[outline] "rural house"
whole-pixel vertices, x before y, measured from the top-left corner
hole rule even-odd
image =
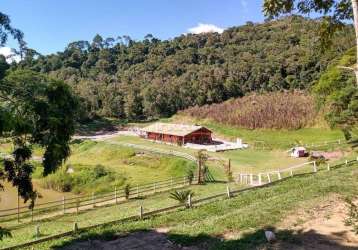
[[[175,124],[159,123],[155,123],[142,129],[143,135],[144,138],[152,140],[166,142],[181,145],[188,143],[204,144],[212,142],[212,131],[202,126],[194,125]]]

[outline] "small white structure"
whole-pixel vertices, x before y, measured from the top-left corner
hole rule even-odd
[[[223,151],[240,149],[244,149],[248,148],[248,144],[243,143],[242,140],[243,139],[237,138],[236,142],[231,142],[223,140],[217,138],[213,138],[213,142],[214,141],[218,144],[206,144],[208,145],[201,144],[187,143],[183,146],[187,148],[198,149],[203,149],[212,152],[218,152]]]
[[[299,147],[295,147],[291,149],[291,154],[289,154],[293,157],[299,158],[300,157],[305,157],[307,153],[306,150],[307,149],[301,146]]]

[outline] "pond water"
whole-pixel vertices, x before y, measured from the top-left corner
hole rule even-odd
[[[4,186],[4,191],[0,191],[0,210],[13,208],[17,207],[17,189],[13,187],[10,183],[6,182],[1,184]],[[70,197],[74,197],[75,195],[71,193],[64,193],[56,191],[49,189],[45,189],[41,188],[38,182],[39,181],[33,180],[34,189],[38,191],[41,194],[42,198],[38,198],[36,202],[37,203],[43,203],[57,200],[61,200],[63,196],[70,198]],[[24,202],[21,198],[20,201],[20,206],[25,206],[29,203],[24,203]]]

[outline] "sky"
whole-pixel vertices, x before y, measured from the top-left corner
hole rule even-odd
[[[247,21],[260,22],[264,20],[261,10],[262,0],[0,0],[0,11],[10,16],[13,27],[23,30],[28,47],[35,49],[42,54],[48,54],[63,50],[69,42],[81,40],[91,40],[97,33],[104,37],[115,37],[125,35],[129,35],[132,39],[139,40],[149,33],[160,39],[170,39],[185,33],[196,33],[212,31],[221,32],[226,28],[243,24]],[[17,44],[10,40],[6,46],[13,47]],[[6,53],[7,48],[0,48],[0,53]]]

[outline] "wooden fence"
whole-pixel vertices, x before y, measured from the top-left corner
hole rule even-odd
[[[32,241],[21,244],[14,246],[3,248],[0,250],[11,250],[26,247],[50,240],[61,238],[66,236],[75,235],[90,229],[112,224],[119,223],[123,223],[136,220],[140,220],[144,218],[170,211],[185,207],[189,208],[198,205],[212,202],[214,200],[225,198],[229,199],[234,197],[241,193],[249,191],[254,189],[261,188],[267,185],[271,185],[274,181],[270,182],[260,186],[254,186],[242,189],[232,190],[227,186],[225,191],[217,194],[194,200],[193,201],[190,195],[186,204],[180,204],[149,211],[145,212],[145,208],[142,206],[138,207],[138,215],[131,216],[117,220],[115,220],[99,224],[92,225],[85,227],[81,227],[75,222],[73,225],[73,230],[64,232],[59,234],[41,237],[39,227],[35,227],[35,235],[38,234],[38,238]],[[354,165],[358,163],[358,157],[354,160],[345,160],[343,163],[334,165],[334,166],[327,165],[327,172],[334,168]],[[322,168],[312,168],[311,174],[320,171],[325,170]],[[281,176],[282,178],[277,180],[280,180],[288,177]],[[292,168],[293,171],[299,168]]]
[[[309,162],[293,166],[283,169],[262,173],[233,173],[234,178],[237,183],[246,184],[252,186],[259,186],[264,184],[273,182],[275,180],[281,180],[285,174],[289,173],[290,176],[293,176],[295,172],[304,170],[308,170],[311,168],[306,166],[312,166],[313,172],[317,172],[317,166],[315,161],[310,161],[312,162]]]
[[[63,197],[62,199],[43,203],[36,203],[33,209],[31,209],[27,206],[19,206],[9,209],[0,210],[0,222],[8,221],[17,219],[18,221],[26,219],[32,221],[46,217],[47,219],[49,217],[67,213],[77,213],[81,211],[107,205],[114,204],[121,202],[126,202],[128,199],[157,193],[174,189],[175,188],[182,187],[192,184],[189,182],[198,180],[194,175],[193,180],[190,181],[186,175],[181,177],[174,177],[167,180],[141,185],[135,185],[130,188],[128,194],[126,194],[125,189],[120,189],[114,188],[113,192],[108,192],[88,195],[84,195],[70,198]]]
[[[310,162],[308,162],[293,166],[283,169],[261,173],[233,173],[234,178],[237,183],[245,184],[252,186],[258,186],[273,182],[282,179],[286,177],[292,177],[296,174],[309,173],[313,173],[317,172],[319,168],[323,168],[329,170],[331,169],[330,163],[325,163],[318,166],[315,160]],[[349,164],[349,160],[345,160],[343,164]],[[358,161],[358,157],[353,161]]]

